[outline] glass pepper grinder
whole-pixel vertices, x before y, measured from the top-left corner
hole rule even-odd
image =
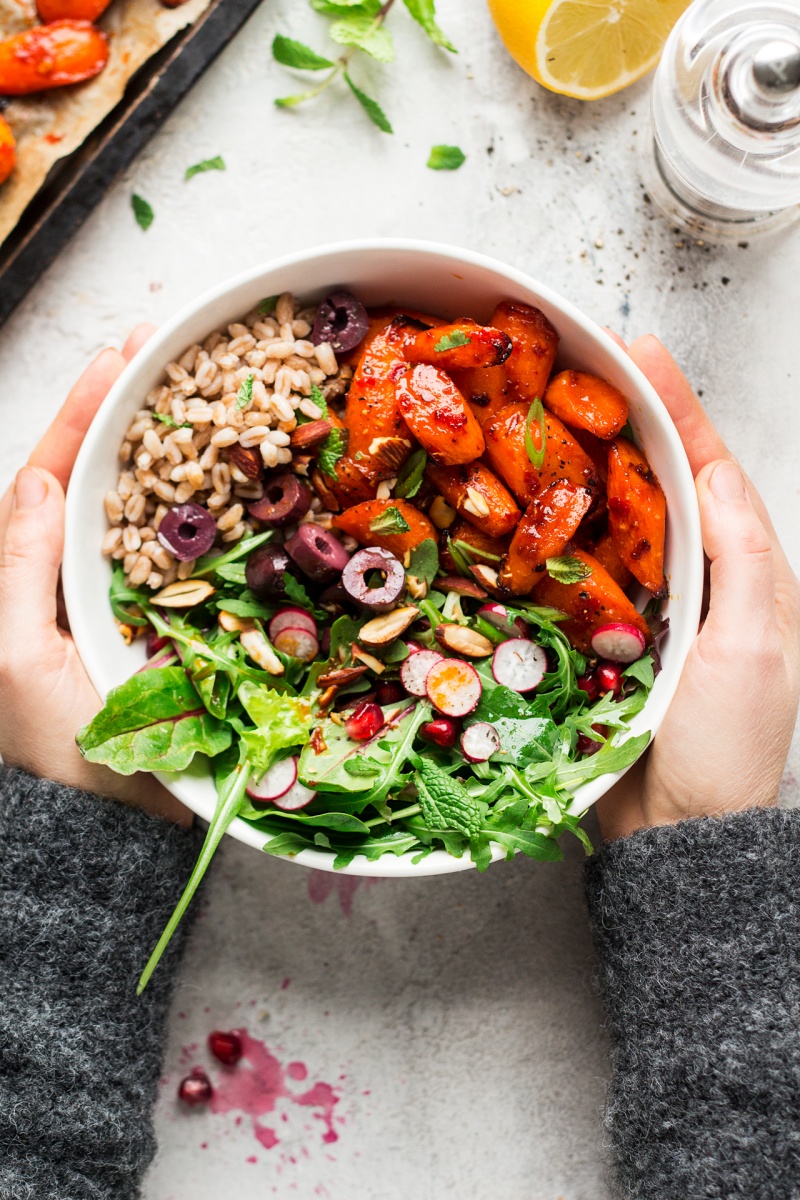
[[[672,29],[654,79],[652,95],[652,138],[647,150],[646,185],[656,203],[673,222],[708,240],[739,240],[763,231],[781,229],[800,217],[800,3],[796,0],[766,0],[765,4],[734,0],[695,0]]]

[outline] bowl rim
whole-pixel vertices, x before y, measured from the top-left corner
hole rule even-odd
[[[687,572],[687,581],[681,594],[683,620],[670,628],[671,673],[662,672],[656,694],[651,693],[645,706],[652,737],[657,732],[675,693],[684,664],[699,625],[703,585],[703,556],[699,512],[691,469],[676,428],[660,397],[642,372],[601,326],[563,296],[527,273],[482,253],[445,243],[412,238],[368,237],[314,246],[267,260],[214,284],[183,306],[153,334],[150,340],[118,377],[95,415],[76,458],[66,502],[65,543],[62,576],[66,606],[77,650],[91,642],[90,629],[82,614],[80,556],[77,538],[81,484],[97,443],[102,440],[108,415],[127,398],[128,382],[144,361],[153,361],[170,338],[203,309],[264,276],[329,257],[391,251],[422,257],[434,256],[458,264],[483,269],[524,290],[534,293],[552,312],[569,318],[630,380],[631,388],[655,417],[662,437],[669,443],[677,467],[671,484],[691,499],[684,514],[690,536],[686,551],[695,566]],[[380,878],[412,877],[447,874],[475,867],[468,857],[457,859],[442,850],[431,853],[414,866],[408,853],[401,856],[386,854],[374,862],[359,855],[339,873]],[[580,816],[624,775],[628,769],[599,777],[577,789],[571,810]],[[290,861],[312,868],[333,871],[334,854],[323,849],[302,851]],[[263,850],[264,832],[237,817],[227,832],[247,844]],[[155,773],[158,779],[194,811],[198,812],[180,784],[189,771],[176,774]],[[87,666],[91,682],[103,694],[103,681]],[[504,848],[492,846],[492,861],[506,857]]]

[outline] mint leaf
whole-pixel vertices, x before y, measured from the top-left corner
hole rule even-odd
[[[370,532],[378,534],[402,534],[410,531],[410,526],[397,507],[390,506],[382,513],[371,521],[369,527]]]
[[[448,774],[428,758],[418,758],[415,780],[421,812],[425,823],[432,832],[439,830],[454,830],[469,838],[478,835],[487,806],[471,795],[459,779]]]
[[[339,0],[335,2],[331,0],[310,0],[310,5],[316,12],[326,16],[339,17],[346,17],[355,12],[374,17],[378,14],[382,6],[382,0]]]
[[[567,585],[580,582],[592,575],[592,568],[578,558],[571,556],[552,557],[546,560],[546,566],[549,576],[559,582]]]
[[[217,156],[201,161],[186,169],[184,179],[188,180],[198,174],[213,170],[226,171],[226,165],[221,155]]]
[[[390,62],[394,60],[394,48],[391,35],[385,27],[377,24],[373,16],[354,13],[333,23],[329,29],[329,35],[333,41],[341,45],[353,46],[361,50],[380,62]]]
[[[434,348],[436,352],[442,352],[466,345],[471,344],[471,338],[459,330],[455,330],[452,334],[445,335],[435,344]]]
[[[141,229],[145,231],[150,227],[154,219],[154,212],[149,202],[139,195],[134,193],[131,198],[131,202],[135,218]]]
[[[526,420],[525,429],[525,448],[532,465],[538,469],[542,467],[546,451],[546,426],[544,409],[541,401],[537,396],[531,404]]]
[[[390,122],[377,102],[365,94],[352,80],[349,74],[346,70],[344,76],[346,81],[352,92],[374,124],[384,132],[390,134],[394,132]]]
[[[456,49],[436,23],[435,16],[435,0],[404,0],[406,7],[410,14],[423,28],[432,42],[453,53],[457,53]]]
[[[320,446],[317,457],[317,463],[320,470],[334,481],[339,481],[335,468],[337,462],[345,455],[348,439],[348,430],[336,428],[331,430],[324,442]]]
[[[311,384],[310,400],[321,410],[321,418],[326,418],[328,414],[328,405],[322,392],[316,384]]]
[[[169,414],[153,412],[152,414],[153,418],[165,425],[172,428],[191,428],[192,426],[190,422],[179,423]]]
[[[285,66],[297,69],[314,71],[332,68],[336,65],[330,60],[319,55],[309,47],[300,42],[279,34],[274,37],[272,45],[272,52],[275,60]]]
[[[395,496],[409,499],[414,497],[421,487],[427,462],[427,454],[422,448],[413,452],[404,465],[399,475],[394,491]]]
[[[279,296],[276,294],[262,299],[258,306],[258,311],[259,315],[266,316],[272,315],[275,311]]]
[[[439,557],[437,545],[432,539],[427,538],[412,550],[407,573],[426,582],[430,587],[439,569]]]
[[[245,408],[252,400],[254,376],[251,372],[241,384],[237,394],[236,405],[236,410],[239,411]]]
[[[466,155],[459,147],[440,144],[432,147],[427,163],[428,168],[435,170],[457,170],[466,160]]]

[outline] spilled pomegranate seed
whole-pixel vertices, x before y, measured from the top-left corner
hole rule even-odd
[[[213,1091],[211,1083],[204,1071],[199,1068],[195,1068],[192,1073],[181,1081],[178,1090],[178,1096],[182,1101],[191,1106],[197,1106],[206,1104],[212,1099]]]
[[[240,1035],[235,1032],[213,1031],[209,1034],[208,1041],[209,1049],[213,1056],[225,1065],[232,1066],[236,1065],[242,1057],[243,1051]]]

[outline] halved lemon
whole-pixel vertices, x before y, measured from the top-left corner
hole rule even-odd
[[[507,49],[523,69],[542,85],[553,91],[579,99],[592,100],[610,95],[634,82],[656,65],[665,41],[674,23],[688,5],[689,0],[489,0],[490,12]]]

